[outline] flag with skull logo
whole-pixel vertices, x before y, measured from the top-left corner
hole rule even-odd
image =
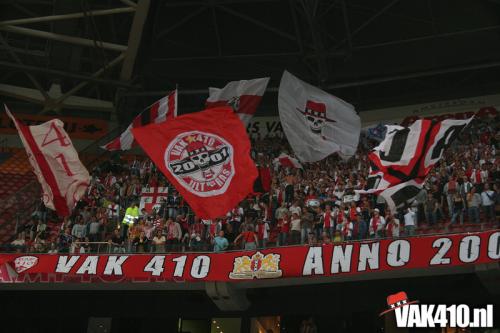
[[[135,138],[157,166],[185,199],[198,217],[206,219],[213,219],[224,215],[233,208],[253,190],[253,184],[257,176],[257,169],[250,155],[250,144],[245,128],[240,120],[230,107],[225,106],[180,116],[171,121],[132,129]]]
[[[333,153],[338,152],[344,156],[353,156],[357,148],[361,128],[360,119],[352,105],[309,84],[300,80],[285,70],[282,77],[279,89],[278,103],[280,120],[286,136],[297,157],[303,162],[313,162],[321,160]]]

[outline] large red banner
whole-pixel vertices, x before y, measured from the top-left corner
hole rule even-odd
[[[158,168],[168,179],[186,201],[199,218],[206,219],[213,219],[224,216],[248,195],[252,191],[254,182],[258,174],[254,162],[250,156],[250,143],[243,125],[231,108],[226,106],[213,108],[206,110],[177,117],[169,121],[158,124],[153,124],[132,129],[134,137]]]
[[[318,246],[295,246],[252,251],[243,251],[220,253],[129,254],[106,255],[18,254],[0,254],[0,278],[5,282],[101,282],[204,281],[240,281],[244,280],[318,276],[329,276],[351,274],[368,274],[373,272],[480,264],[497,262],[500,258],[500,229],[474,233],[430,236],[405,239],[387,239],[358,242],[350,242]]]

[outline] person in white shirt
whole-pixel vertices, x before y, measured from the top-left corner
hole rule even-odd
[[[487,182],[484,186],[484,190],[481,194],[481,200],[483,208],[487,221],[494,222],[495,222],[495,200],[496,194],[492,189],[491,191],[489,185]]]
[[[291,242],[293,244],[299,244],[300,242],[301,228],[301,220],[298,214],[293,212],[292,217],[290,224]]]
[[[463,179],[463,183],[460,186],[460,194],[466,204],[466,208],[468,208],[467,203],[467,196],[471,191],[473,187],[473,184],[468,180],[467,176],[463,176],[462,179]]]
[[[387,212],[386,217],[386,221],[387,221],[385,229],[386,235],[386,237],[394,238],[398,238],[400,235],[400,223],[399,219],[398,219],[393,216],[391,212]]]
[[[416,222],[415,224],[416,217],[416,213],[409,207],[404,215],[405,231],[406,235],[409,236],[413,236],[415,233]]]
[[[301,212],[301,208],[298,204],[298,201],[295,201],[289,209],[290,215],[297,214],[300,218]]]
[[[113,225],[114,225],[118,224],[120,213],[120,207],[117,203],[113,202],[111,202],[107,207],[107,214],[109,219]]]
[[[259,244],[261,248],[266,248],[269,237],[270,226],[269,225],[268,221],[263,220],[259,218],[257,225],[257,234],[260,244]]]
[[[380,216],[380,212],[378,208],[374,208],[373,215],[369,223],[369,230],[370,238],[381,238],[382,236],[382,232],[385,228],[386,221],[385,221],[384,217]]]
[[[343,241],[347,241],[352,240],[353,232],[353,223],[351,222],[347,219],[345,219],[341,226],[341,236]]]
[[[344,188],[342,184],[339,184],[335,189],[334,193],[333,193],[338,200],[342,200],[344,195]]]

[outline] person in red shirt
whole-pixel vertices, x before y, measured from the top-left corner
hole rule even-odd
[[[356,204],[353,200],[353,202],[351,202],[349,210],[349,219],[350,221],[354,221],[356,220],[357,210]]]
[[[194,223],[190,225],[188,233],[184,236],[183,240],[185,244],[187,244],[190,249],[194,251],[204,249],[207,244],[204,242],[205,232],[205,226],[198,217],[195,217]]]
[[[338,231],[340,227],[338,226],[342,225],[347,218],[348,210],[346,210],[344,205],[341,205],[336,217],[336,223],[335,227],[336,231]]]
[[[289,218],[288,213],[284,213],[283,217],[282,218],[278,220],[278,227],[279,235],[278,240],[279,246],[283,246],[287,244],[287,236],[289,232]]]
[[[186,234],[189,230],[189,225],[187,217],[183,214],[176,216],[177,224],[178,222],[181,227],[183,235]]]
[[[326,205],[324,214],[323,215],[323,229],[329,236],[333,236],[334,229],[335,225],[334,220],[334,214],[332,210],[330,205]]]
[[[247,250],[254,250],[257,248],[258,240],[256,233],[253,231],[253,227],[249,224],[246,229],[247,230],[243,232],[235,239],[234,243],[238,243],[239,239],[243,239],[244,243],[244,249]]]
[[[313,189],[309,190],[308,194],[305,198],[304,203],[305,201],[306,206],[309,206],[310,204],[310,202],[317,200],[317,196],[315,194]]]

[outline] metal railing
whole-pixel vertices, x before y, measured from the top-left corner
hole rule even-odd
[[[213,244],[208,238],[195,245],[189,242],[180,242],[170,245],[165,243],[159,244],[155,244],[150,240],[141,248],[135,247],[131,239],[127,239],[121,244],[116,244],[110,241],[87,242],[85,241],[74,241],[64,249],[60,249],[59,253],[65,253],[78,254],[82,253],[101,254],[149,254],[188,253],[202,253],[213,252]],[[430,232],[425,231],[412,235],[407,234],[404,232],[398,237],[377,236],[359,239],[355,239],[333,240],[332,236],[330,244],[378,241],[384,239],[400,239],[417,238],[442,235],[467,234],[487,231],[490,230],[500,230],[500,223],[480,223],[476,225],[464,224],[461,230],[451,229],[445,227],[439,232],[434,231]],[[295,246],[319,246],[325,243],[320,239],[316,240],[312,243],[304,242],[300,242],[296,244],[278,244],[278,239],[270,241],[265,245],[259,241],[256,248],[258,250],[270,248],[283,248]],[[17,252],[15,251],[30,253],[48,253],[48,249],[43,251],[33,252],[25,247],[21,249],[11,246],[0,246],[0,252]],[[244,242],[233,243],[229,244],[229,248],[223,252],[241,251],[244,250]],[[45,246],[50,246],[50,244],[45,244]]]

